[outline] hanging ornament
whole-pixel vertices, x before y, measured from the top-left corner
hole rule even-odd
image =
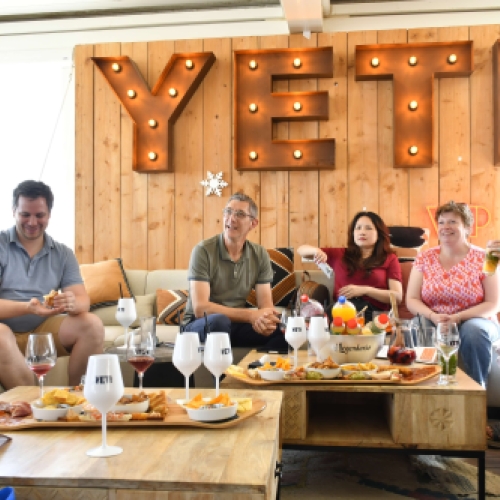
[[[213,194],[215,194],[220,197],[222,188],[225,188],[229,184],[222,179],[222,172],[216,173],[218,174],[213,174],[209,171],[207,171],[207,179],[200,182],[201,185],[207,188],[206,191],[206,196]]]

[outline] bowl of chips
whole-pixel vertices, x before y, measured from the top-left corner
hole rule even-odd
[[[262,368],[257,369],[257,370],[262,380],[273,381],[278,381],[283,380],[286,372],[282,369],[278,368],[271,370],[266,370]]]
[[[329,356],[326,360],[322,361],[318,361],[308,364],[305,368],[306,372],[315,372],[321,374],[322,379],[332,379],[338,377],[341,373],[341,367],[330,358]]]
[[[43,401],[39,399],[32,402],[31,405],[32,414],[34,419],[44,421],[56,421],[60,418],[65,417],[67,413],[70,408],[77,413],[82,413],[82,405],[75,405],[71,406],[63,404],[52,405],[44,406]]]
[[[31,403],[33,418],[45,421],[56,421],[61,417],[65,417],[70,408],[77,413],[81,413],[83,405],[86,401],[81,392],[71,391],[68,389],[59,388],[45,392],[42,398],[37,399]]]
[[[190,419],[193,420],[203,422],[211,422],[225,420],[235,417],[238,407],[237,402],[231,401],[228,394],[222,393],[220,395],[214,398],[203,398],[200,393],[194,398],[187,402],[179,399],[178,403],[185,408]]]
[[[144,413],[148,411],[149,405],[149,399],[146,395],[128,394],[130,395],[125,395],[112,407],[110,411],[120,413]]]
[[[355,373],[362,374],[366,377],[370,377],[372,374],[377,372],[378,366],[371,362],[366,363],[350,363],[341,365],[342,373],[345,376],[350,376]]]

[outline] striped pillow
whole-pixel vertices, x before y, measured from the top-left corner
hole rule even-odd
[[[294,295],[296,287],[294,272],[294,252],[293,248],[286,248],[281,248],[267,249],[269,254],[273,271],[273,280],[271,284],[273,304],[279,307],[288,307]],[[254,288],[246,299],[247,307],[257,307],[256,293]]]
[[[188,294],[188,290],[169,290],[157,289],[156,293],[157,297],[157,316],[158,314],[157,323],[159,324],[174,325],[179,325],[178,316],[178,311],[180,314],[180,320],[182,321],[185,311]]]

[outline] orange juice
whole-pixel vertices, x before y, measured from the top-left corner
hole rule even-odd
[[[356,309],[354,305],[343,296],[339,296],[337,303],[332,307],[332,318],[338,317],[342,318],[343,322],[346,323],[351,319],[356,318]]]

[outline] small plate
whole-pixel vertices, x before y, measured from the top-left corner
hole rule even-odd
[[[203,422],[210,422],[230,419],[234,417],[237,412],[238,404],[236,403],[230,406],[220,406],[216,405],[212,408],[205,408],[195,409],[184,406],[185,401],[186,400],[177,400],[187,412],[190,419],[193,420]],[[207,402],[211,400],[211,398],[202,398]]]
[[[42,405],[44,404],[35,400],[31,405],[32,412],[33,418],[37,420],[48,421],[57,421],[59,417],[65,417],[69,409],[71,409],[77,413],[81,413],[82,409],[81,405],[70,406],[62,408],[47,408]]]
[[[149,405],[149,400],[147,397],[146,400],[142,402],[131,403],[125,404],[117,404],[112,407],[110,411],[120,413],[144,413],[148,411]],[[131,399],[133,397],[130,395],[124,395],[123,397]]]
[[[349,375],[353,373],[362,373],[365,375],[369,376],[372,374],[377,372],[378,368],[377,368],[370,370],[363,370],[358,368],[360,367],[357,367],[358,363],[347,363],[349,364],[345,364],[341,365],[342,373],[345,376]]]
[[[275,370],[265,370],[257,369],[258,372],[262,380],[273,381],[278,381],[283,380],[286,372],[285,371],[281,369]]]
[[[341,367],[335,368],[325,369],[309,367],[306,367],[306,371],[309,372],[315,372],[320,373],[323,377],[323,379],[333,379],[339,376],[341,372]]]

